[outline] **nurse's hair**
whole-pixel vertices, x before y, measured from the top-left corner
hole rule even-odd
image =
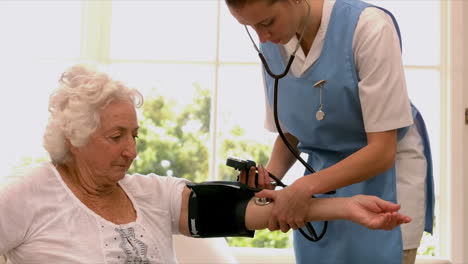
[[[75,65],[66,70],[61,76],[59,80],[59,87],[50,95],[48,109],[50,114],[44,135],[44,141],[43,145],[49,154],[53,163],[62,164],[70,160],[71,156],[69,146],[81,147],[87,144],[89,137],[100,126],[100,111],[111,102],[115,100],[128,100],[137,108],[143,104],[143,97],[137,90],[129,88],[122,83],[112,79],[107,74],[98,71],[93,67],[89,65]]]
[[[238,8],[242,8],[245,4],[252,3],[258,1],[265,1],[269,3],[270,4],[277,3],[275,2],[288,1],[286,0],[225,0],[226,4],[230,7]]]

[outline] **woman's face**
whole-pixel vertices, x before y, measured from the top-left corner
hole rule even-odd
[[[72,147],[71,150],[73,154],[79,170],[93,176],[94,179],[104,184],[112,184],[123,178],[136,156],[136,138],[138,134],[138,125],[135,108],[130,101],[114,100],[100,111],[100,127],[91,135],[87,144],[82,147]]]
[[[229,10],[239,23],[244,25],[249,26],[255,30],[261,43],[268,41],[277,44],[285,44],[290,41],[299,29],[302,15],[302,5],[293,0],[277,1],[272,4],[267,0],[259,0],[257,1],[250,1],[241,7],[237,7],[229,6]]]

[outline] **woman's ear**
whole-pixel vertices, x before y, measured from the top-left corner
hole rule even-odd
[[[70,153],[75,154],[77,153],[78,149],[77,147],[76,147],[71,143],[69,138],[65,138],[65,143],[68,148]]]

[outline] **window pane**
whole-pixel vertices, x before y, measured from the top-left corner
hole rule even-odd
[[[430,139],[432,153],[433,165],[436,188],[435,188],[438,195],[439,170],[440,166],[439,162],[441,158],[439,155],[440,153],[440,133],[441,129],[440,124],[441,113],[440,80],[440,73],[436,70],[412,69],[406,69],[405,71],[407,82],[408,92],[413,103],[421,112],[426,123]]]
[[[221,19],[220,26],[220,61],[239,62],[259,62],[258,54],[254,47],[245,30],[244,26],[238,23],[236,19],[232,17],[224,1],[222,0],[220,19]],[[258,39],[255,32],[251,30],[251,34],[256,44],[258,45]]]
[[[401,1],[389,0],[376,0],[368,2],[389,9],[396,18],[399,25],[402,37],[403,49],[403,60],[406,65],[440,65],[440,31],[441,27],[440,20],[440,1],[432,1],[410,0]]]
[[[217,136],[218,144],[218,162],[219,170],[218,177],[224,180],[233,180],[237,174],[232,168],[226,168],[225,163],[228,156],[233,156],[245,159],[249,159],[265,165],[270,152],[274,137],[274,134],[267,132],[264,128],[264,102],[263,87],[259,65],[222,65],[219,70],[218,115],[218,132]]]
[[[112,22],[110,55],[114,59],[172,60],[214,60],[216,53],[216,35],[217,1],[200,1],[188,0],[184,1],[163,0],[159,1],[112,1]]]
[[[195,86],[199,85],[204,88],[212,90],[214,83],[214,65],[184,64],[162,64],[128,63],[114,63],[109,66],[113,76],[117,76],[116,78],[123,80],[130,83],[146,96],[152,96],[153,89],[157,89],[163,95],[179,101],[180,103],[185,104],[192,102],[195,92]]]
[[[58,57],[77,58],[80,53],[81,13],[81,1],[41,1],[0,1],[0,57],[4,58],[16,58],[20,57],[29,58],[54,58]]]
[[[33,159],[49,157],[42,146],[44,129],[47,122],[48,114],[48,101],[50,93],[58,86],[58,81],[61,74],[68,65],[64,63],[30,63],[23,61],[19,61],[18,64],[0,64],[0,72],[7,73],[1,75],[0,82],[5,86],[2,90],[4,99],[0,105],[0,115],[3,125],[0,134],[0,142],[3,154],[0,160],[0,184],[3,177],[9,174],[13,168],[21,165],[27,157]]]
[[[139,117],[140,130],[138,142],[138,156],[132,167],[131,172],[146,173],[156,173],[164,176],[168,175],[185,178],[194,181],[205,181],[208,177],[208,173],[210,129],[211,99],[214,76],[214,67],[207,65],[151,64],[112,64],[110,68],[113,76],[126,82],[130,86],[139,89],[145,97],[145,102]]]
[[[230,129],[234,125],[239,125],[246,129],[246,136],[250,138],[257,138],[260,140],[264,139],[264,135],[266,131],[263,127],[263,122],[265,113],[264,104],[264,90],[260,66],[258,65],[222,65],[219,69],[219,93],[218,104],[220,107],[220,128],[223,133]]]
[[[426,123],[430,141],[433,166],[436,201],[435,211],[436,212],[434,234],[431,236],[425,233],[421,241],[421,245],[418,250],[418,254],[439,256],[440,251],[439,245],[440,233],[440,223],[438,215],[440,212],[438,199],[440,195],[446,195],[440,193],[439,185],[441,176],[440,171],[441,164],[443,157],[440,156],[441,145],[440,136],[441,129],[440,125],[441,113],[441,107],[440,72],[436,70],[418,69],[406,69],[405,71],[407,82],[408,92],[413,103],[420,111]]]
[[[276,134],[268,132],[264,127],[264,117],[265,113],[264,100],[264,90],[261,78],[260,65],[256,65],[222,65],[219,70],[219,92],[218,105],[219,109],[218,132],[217,137],[219,149],[217,151],[218,159],[217,163],[219,180],[235,180],[239,172],[225,165],[227,157],[232,156],[253,160],[266,166]],[[238,238],[228,238],[230,246],[243,247],[268,247],[277,248],[292,247],[291,233],[271,232],[268,229],[257,232],[254,239]]]

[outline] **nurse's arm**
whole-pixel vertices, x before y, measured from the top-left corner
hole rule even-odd
[[[314,174],[313,177],[303,177],[297,180],[292,186],[302,188],[307,187],[306,193],[309,195],[324,193],[367,180],[387,170],[393,166],[395,160],[397,144],[397,130],[390,130],[388,131],[371,133],[367,133],[367,145],[339,162]]]

